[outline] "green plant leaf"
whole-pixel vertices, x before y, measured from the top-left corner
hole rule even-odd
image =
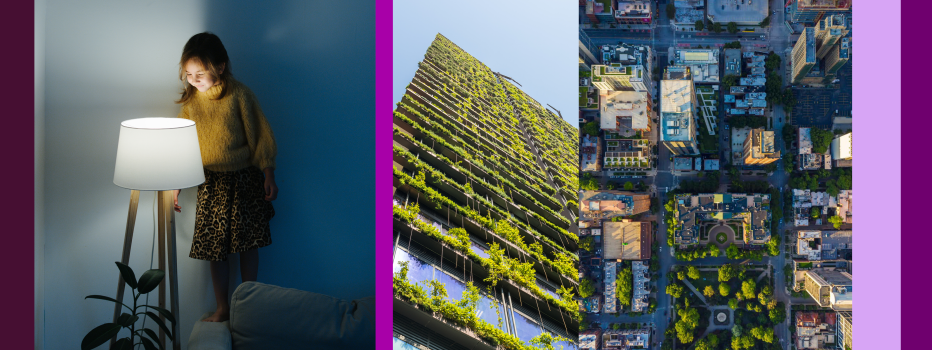
[[[133,289],[137,289],[137,281],[134,273],[132,269],[128,266],[120,262],[115,262],[119,269],[122,277],[125,282]]]
[[[127,308],[128,309],[132,310],[130,307],[125,304],[121,303],[114,299],[109,297],[98,295],[90,295],[85,297],[85,299],[91,298],[92,299],[97,299],[109,301],[120,304]]]
[[[141,340],[146,350],[156,350],[161,349],[155,345],[152,341],[147,338],[143,337],[140,337]]]
[[[173,315],[169,310],[162,308],[154,306],[146,305],[139,305],[141,306],[137,306],[137,308],[143,307],[147,307],[153,309],[157,311],[169,321],[173,324],[175,323],[175,319]]]
[[[148,328],[144,328],[136,331],[137,333],[142,332],[144,332],[144,334],[149,336],[158,347],[159,349],[163,349],[161,344],[158,340],[158,334],[156,333],[152,330]],[[140,337],[143,338],[143,337],[140,333]]]
[[[171,331],[158,316],[154,313],[150,311],[145,313],[148,316],[166,333],[167,337],[173,341],[174,341]]]
[[[132,350],[133,348],[132,340],[129,338],[122,338],[118,340],[117,340],[113,347],[110,349],[123,350]]]
[[[119,332],[121,328],[117,323],[105,323],[91,330],[83,339],[81,345],[81,350],[88,350],[93,349],[105,343]]]
[[[164,277],[165,273],[164,271],[156,269],[152,269],[147,271],[140,277],[138,290],[140,294],[145,294],[151,291],[157,287]]]
[[[132,326],[139,318],[139,316],[133,315],[131,315],[127,313],[123,313],[118,319],[117,322],[120,326],[128,328]]]

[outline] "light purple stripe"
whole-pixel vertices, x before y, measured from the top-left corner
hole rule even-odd
[[[853,95],[853,128],[859,132],[854,138],[854,153],[858,155],[858,166],[853,168],[853,187],[858,196],[859,215],[854,226],[854,259],[858,266],[853,282],[858,293],[853,315],[853,343],[860,349],[901,349],[901,313],[901,270],[900,257],[901,229],[900,224],[901,150],[899,142],[901,130],[900,95],[900,1],[886,1],[879,3],[860,1],[853,9],[852,33]],[[904,347],[910,350],[928,347],[927,338],[923,335],[923,347]],[[928,87],[918,85],[916,89],[928,91]],[[916,84],[926,79],[917,79]]]

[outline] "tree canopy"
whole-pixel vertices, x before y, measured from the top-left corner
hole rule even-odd
[[[595,291],[594,283],[588,278],[584,278],[580,280],[579,290],[581,298],[587,298],[593,295]]]
[[[666,288],[666,293],[670,295],[675,298],[679,298],[681,297],[684,290],[682,286],[678,284],[669,284]]]
[[[719,293],[724,297],[729,295],[731,289],[729,284],[727,283],[720,283],[719,286]]]
[[[584,124],[582,129],[584,133],[589,135],[592,136],[598,136],[599,131],[600,127],[599,124],[593,121],[588,123]]]
[[[824,154],[828,149],[832,141],[834,136],[832,132],[816,128],[810,128],[810,133],[812,141],[812,152],[819,154]]]
[[[695,29],[698,31],[702,31],[704,28],[704,20],[700,19],[695,22]]]
[[[616,296],[618,297],[620,305],[631,305],[633,286],[633,276],[631,267],[625,267],[618,273],[616,281]]]
[[[700,274],[699,269],[695,266],[689,266],[687,270],[687,276],[691,279],[696,280],[700,278]]]
[[[736,23],[734,22],[728,22],[727,24],[727,28],[729,33],[734,34],[738,32],[738,28]]]
[[[737,276],[737,272],[733,265],[729,264],[719,267],[718,271],[719,275],[718,280],[721,282],[727,282],[733,278]]]
[[[742,282],[742,293],[746,298],[750,299],[754,298],[754,297],[756,293],[756,283],[753,279],[749,279]]]

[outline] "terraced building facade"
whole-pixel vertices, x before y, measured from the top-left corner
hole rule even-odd
[[[438,34],[393,114],[394,133],[393,182],[394,279],[393,322],[395,348],[460,349],[531,349],[546,343],[575,350],[579,331],[579,307],[573,296],[579,294],[577,218],[578,204],[578,130],[444,37]]]

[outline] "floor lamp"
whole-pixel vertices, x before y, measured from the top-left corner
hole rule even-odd
[[[129,210],[121,262],[128,265],[140,191],[158,191],[158,269],[165,271],[166,259],[168,263],[167,272],[171,290],[171,311],[177,321],[172,324],[173,350],[180,350],[179,329],[180,316],[178,312],[177,263],[172,190],[197,186],[205,181],[195,122],[179,118],[142,118],[121,122],[113,184],[131,190]],[[114,322],[119,318],[125,283],[119,275]],[[159,285],[159,307],[165,308],[165,278]],[[159,342],[165,347],[165,334],[159,328]],[[111,340],[111,348],[116,340],[115,335]]]

